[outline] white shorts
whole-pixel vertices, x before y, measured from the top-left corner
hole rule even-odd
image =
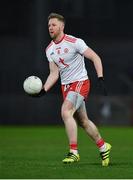
[[[73,104],[77,111],[79,109],[80,107],[85,108],[85,106],[84,97],[78,93],[73,91],[69,91],[66,97],[66,100],[68,100]]]

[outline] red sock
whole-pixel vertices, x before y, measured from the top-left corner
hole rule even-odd
[[[103,146],[105,142],[104,141],[102,138],[96,142],[96,144],[98,147],[99,148]]]
[[[78,149],[77,144],[78,143],[73,143],[71,144],[70,145],[70,149],[77,150]]]

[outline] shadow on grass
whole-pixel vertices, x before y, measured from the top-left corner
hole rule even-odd
[[[124,167],[128,166],[129,168],[129,166],[133,167],[133,162],[113,162],[115,163],[110,163],[110,166],[114,166],[123,167],[124,165]]]
[[[94,162],[79,162],[77,163],[63,164],[64,168],[65,166],[68,167],[66,166],[71,166],[80,167],[78,166],[83,167],[93,166],[102,167],[101,164],[102,163]],[[108,167],[127,167],[132,166],[133,168],[133,163],[132,162],[128,163],[130,162],[112,162],[114,163],[110,163]]]
[[[93,163],[87,162],[79,162],[77,163],[73,163],[63,164],[64,168],[65,166],[68,167],[66,166],[71,166],[80,167],[78,166],[82,167],[95,166],[100,166],[102,164],[94,162]]]

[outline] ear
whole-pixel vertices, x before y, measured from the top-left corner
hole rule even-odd
[[[63,22],[62,21],[60,26],[62,31],[63,29],[64,31],[64,27],[65,27]]]

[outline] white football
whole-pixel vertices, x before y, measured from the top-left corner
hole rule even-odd
[[[41,90],[43,85],[41,79],[39,77],[35,76],[30,76],[24,80],[23,86],[24,90],[26,93],[34,95],[34,94],[38,94]]]

